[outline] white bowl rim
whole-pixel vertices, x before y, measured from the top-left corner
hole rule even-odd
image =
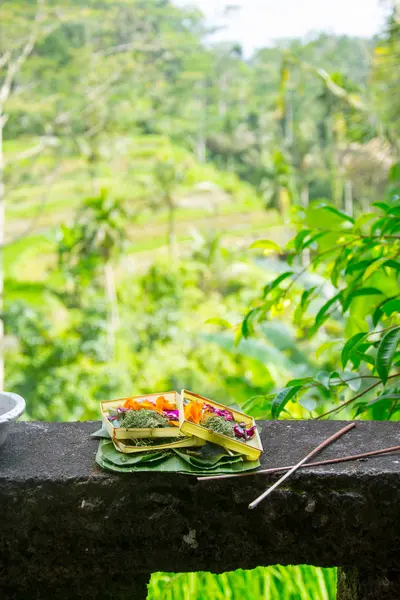
[[[25,409],[25,402],[24,398],[17,394],[9,392],[0,392],[0,401],[2,396],[7,397],[14,401],[15,405],[12,409],[5,413],[0,415],[0,424],[4,423],[8,423],[14,421],[19,418]]]

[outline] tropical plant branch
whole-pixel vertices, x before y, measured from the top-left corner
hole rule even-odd
[[[352,236],[353,238],[364,239],[378,240],[391,239],[396,239],[400,240],[400,236],[395,235],[377,234],[368,234],[352,233],[351,231],[339,230],[328,230],[324,228],[320,227],[315,227],[315,229],[321,232],[328,234],[332,233],[344,236]],[[398,220],[398,217],[388,217],[392,220]],[[352,240],[353,242],[357,240]]]
[[[390,411],[389,410],[388,420],[390,420],[396,409],[398,404],[399,400],[395,400],[395,401],[392,405]]]
[[[4,67],[8,62],[11,56],[11,52],[7,51],[0,57],[0,69]]]
[[[371,336],[376,335],[387,332],[388,331],[396,327],[398,327],[398,325],[393,325],[386,328],[366,334],[366,337],[370,337]]]
[[[310,267],[314,265],[316,259],[321,257],[338,248],[337,246],[333,246],[328,249],[316,254],[313,260],[307,265],[300,270],[292,280],[288,287],[284,291],[282,298],[285,298],[287,294],[296,282]],[[353,243],[353,240],[352,240],[338,246],[342,249],[343,248]]]
[[[9,166],[11,164],[31,158],[41,153],[45,149],[50,146],[57,144],[57,138],[51,137],[52,138],[42,137],[39,143],[34,146],[17,154],[11,158],[11,160],[6,161],[5,166]]]
[[[340,383],[334,386],[334,387],[338,387],[342,385],[347,385],[348,382],[359,380],[368,379],[380,379],[376,376],[370,375],[362,375],[351,378],[344,380],[343,379],[339,377],[342,383]],[[313,382],[315,383],[306,384],[303,389],[310,389],[314,387],[326,387],[320,382]]]
[[[375,383],[355,396],[343,403],[339,406],[324,413],[315,418],[315,420],[321,419],[329,415],[334,413],[339,412],[344,408],[352,403],[356,400],[363,396],[379,385],[383,384],[383,380],[379,380],[379,381]],[[398,377],[400,377],[400,373],[388,376],[388,380]]]
[[[19,55],[12,63],[10,59],[8,59],[8,68],[2,85],[0,89],[0,113],[6,100],[8,99],[14,79],[26,60],[32,52],[38,37],[41,22],[43,19],[43,12],[44,0],[37,0],[37,10],[32,31],[27,41]]]

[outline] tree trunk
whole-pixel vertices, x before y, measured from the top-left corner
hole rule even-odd
[[[300,195],[301,197],[301,204],[304,208],[308,208],[309,204],[309,188],[307,183],[304,183],[301,189]]]
[[[206,145],[206,114],[207,106],[205,92],[205,83],[206,82],[202,81],[199,86],[198,98],[199,112],[199,126],[197,136],[196,153],[196,157],[199,162],[202,163],[206,162],[206,156],[207,152]]]
[[[95,158],[91,158],[88,163],[89,179],[90,177],[92,191],[91,192],[94,198],[100,195],[100,189],[98,180],[96,170]]]
[[[303,208],[307,209],[309,206],[309,188],[308,183],[304,183],[301,188],[300,195],[301,204]],[[308,267],[311,262],[311,258],[310,249],[306,248],[302,253],[302,263],[304,267]]]
[[[285,143],[288,148],[292,148],[293,144],[294,136],[294,118],[293,95],[293,90],[289,90],[287,94],[286,118],[285,135]]]
[[[227,102],[228,95],[227,92],[227,78],[225,72],[220,79],[219,93],[218,104],[218,116],[222,119],[225,117],[228,109]]]
[[[177,247],[176,232],[175,211],[175,207],[173,202],[171,198],[168,198],[167,202],[168,204],[168,245],[170,257],[174,261],[178,256]]]
[[[4,390],[4,322],[1,316],[3,312],[4,306],[4,256],[3,249],[5,238],[5,196],[4,173],[4,160],[3,137],[3,129],[6,121],[6,117],[0,113],[0,391]]]
[[[206,141],[203,128],[202,127],[198,134],[197,143],[197,147],[196,156],[197,160],[201,163],[205,163],[206,161]]]
[[[327,165],[329,172],[330,179],[331,197],[332,203],[339,209],[341,208],[343,196],[343,185],[340,180],[337,151],[337,142],[334,127],[334,116],[331,107],[327,106],[327,113],[325,118],[326,136],[326,149]]]
[[[345,212],[351,216],[353,216],[353,191],[352,182],[350,181],[346,181],[345,185],[344,206]]]
[[[119,318],[118,301],[116,291],[114,272],[111,262],[106,262],[104,267],[105,281],[105,288],[109,314],[108,321],[108,341],[114,358],[115,358],[116,344],[115,338],[116,332],[119,326]]]
[[[277,202],[280,215],[285,219],[288,217],[288,214],[290,206],[290,196],[289,192],[287,188],[282,186],[279,186],[278,191],[278,202]]]

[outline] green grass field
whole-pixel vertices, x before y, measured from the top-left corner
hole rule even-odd
[[[149,587],[148,600],[279,600],[334,600],[336,596],[336,569],[323,569],[306,566],[296,566],[288,567],[274,566],[266,568],[260,568],[250,571],[240,570],[219,575],[214,575],[207,573],[191,573],[177,574],[157,573],[152,576]]]

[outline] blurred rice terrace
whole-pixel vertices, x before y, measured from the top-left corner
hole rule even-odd
[[[399,388],[392,387],[373,408],[351,404],[351,394],[368,392],[364,377],[396,382],[400,357],[396,347],[399,305],[400,133],[400,13],[389,1],[387,26],[373,39],[317,34],[301,39],[285,39],[245,56],[239,43],[214,43],[204,16],[197,9],[177,7],[171,0],[3,0],[0,5],[0,215],[1,254],[0,282],[2,310],[0,380],[4,364],[4,388],[21,394],[27,401],[26,419],[55,421],[97,419],[99,399],[186,387],[225,404],[235,403],[258,418],[309,418],[323,415],[339,402],[347,402],[342,418],[354,415],[353,407],[365,418],[398,418]],[[245,598],[334,598],[335,572],[302,567],[288,570],[277,568],[217,577],[158,575],[150,585],[150,598],[204,598]],[[390,361],[375,363],[381,330],[391,332]],[[344,342],[358,336],[343,361]],[[332,258],[332,247],[342,251]]]

